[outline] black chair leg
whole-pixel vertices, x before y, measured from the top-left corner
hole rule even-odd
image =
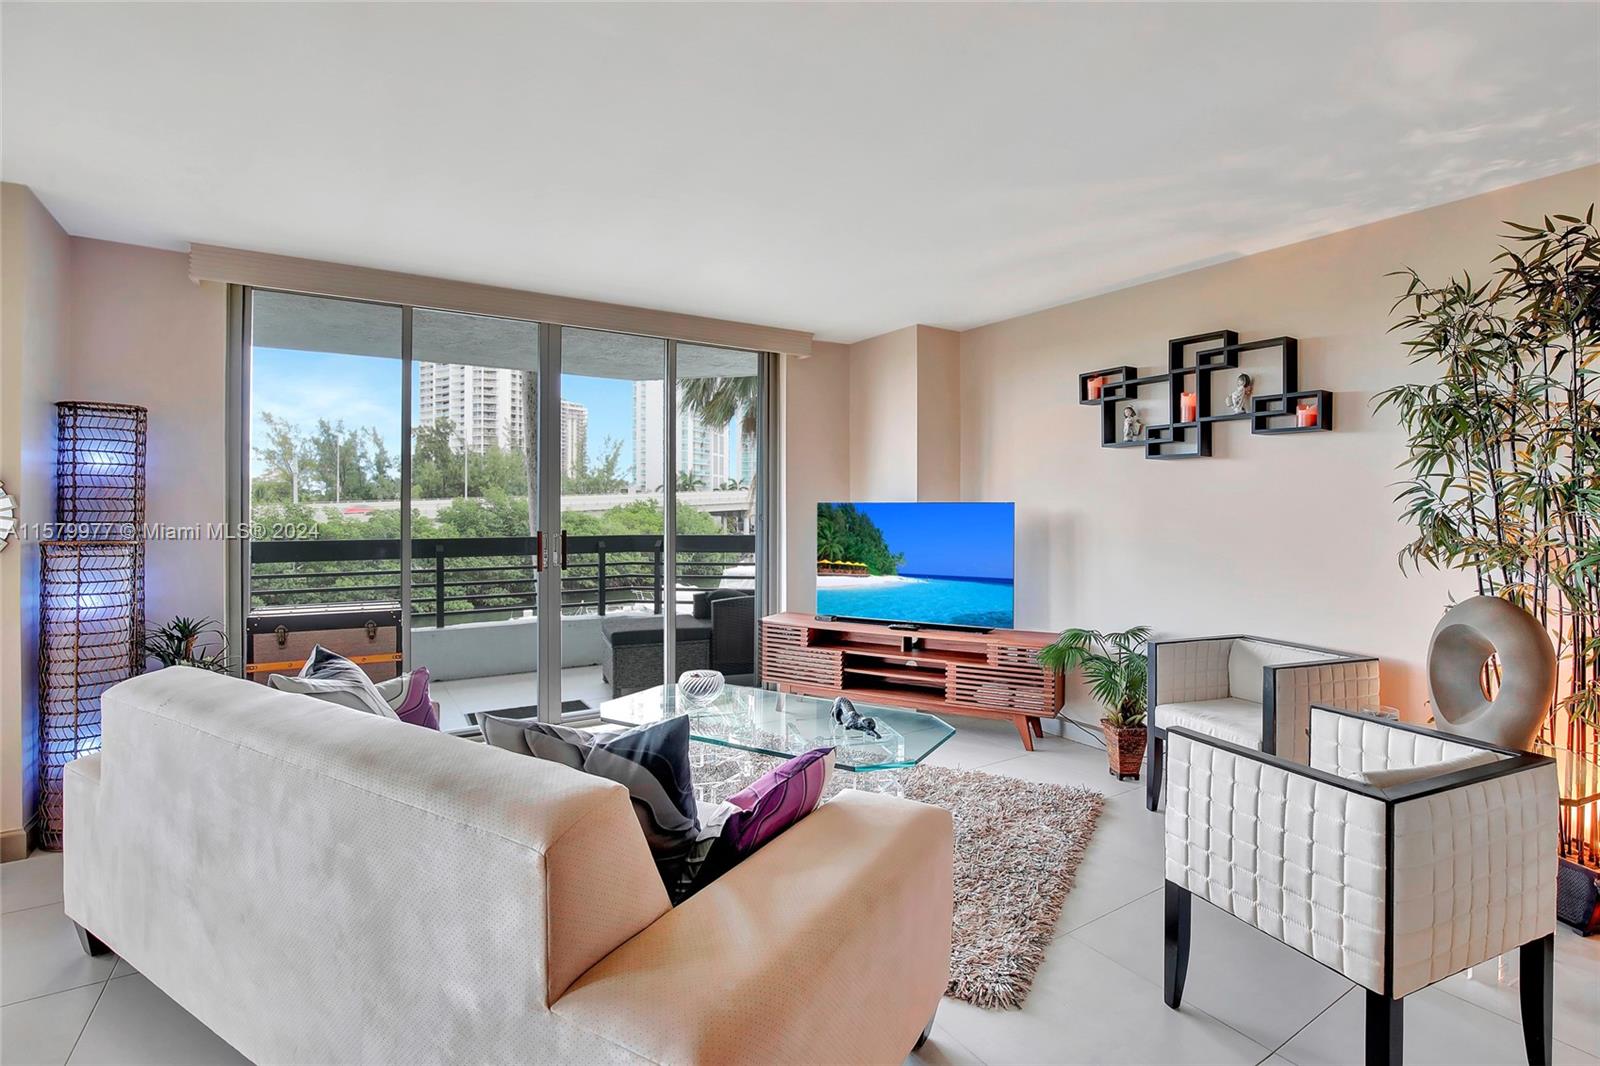
[[[102,956],[111,953],[110,947],[100,940],[92,933],[79,924],[73,923],[82,948],[86,954],[92,957]]]
[[[1365,1066],[1401,1066],[1403,1059],[1403,1001],[1369,990],[1366,995],[1366,1018],[1365,1025],[1366,1043]]]
[[[1147,751],[1147,768],[1146,779],[1147,795],[1146,800],[1147,810],[1154,811],[1158,808],[1160,801],[1163,769],[1165,760],[1164,753],[1164,739],[1152,728],[1148,734]]]
[[[1553,990],[1554,934],[1523,944],[1519,950],[1520,990],[1521,1017],[1529,1066],[1549,1066],[1553,1056]]]
[[[1169,1008],[1178,1009],[1181,1003],[1189,958],[1192,897],[1190,891],[1170,881],[1166,881],[1164,904],[1164,1001]]]

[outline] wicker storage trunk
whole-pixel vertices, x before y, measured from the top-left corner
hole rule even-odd
[[[393,679],[404,670],[400,604],[389,601],[321,606],[289,606],[256,608],[247,616],[247,678],[265,684],[271,673],[296,675],[317,643],[359,664],[374,681]]]

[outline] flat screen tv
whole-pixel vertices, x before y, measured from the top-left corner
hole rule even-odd
[[[817,613],[851,619],[982,629],[1013,628],[1014,609],[1014,503],[1004,502],[916,502],[912,503],[826,502],[817,505]]]

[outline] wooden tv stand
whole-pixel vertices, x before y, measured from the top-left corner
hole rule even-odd
[[[1034,737],[1043,735],[1040,719],[1055,717],[1063,702],[1063,679],[1037,664],[1035,652],[1056,639],[1056,633],[1002,629],[984,633],[931,629],[908,631],[872,623],[818,620],[814,615],[788,611],[761,619],[762,679],[783,691],[828,698],[844,695],[863,702],[905,707],[934,713],[1009,719],[1015,726],[1026,750],[1032,751]]]

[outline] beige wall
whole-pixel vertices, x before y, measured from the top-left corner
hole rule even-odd
[[[913,326],[850,345],[848,359],[848,385],[851,407],[849,442],[850,497],[859,500],[915,500],[917,495],[916,419],[917,329]]]
[[[226,286],[190,280],[184,254],[94,240],[74,239],[72,279],[75,303],[68,385],[74,399],[135,403],[148,408],[147,520],[153,527],[201,525],[225,522],[225,424]],[[204,536],[198,540],[151,540],[146,555],[146,613],[150,625],[160,625],[176,615],[224,617],[226,566],[224,541]]]
[[[71,309],[70,268],[71,240],[26,187],[6,183],[0,187],[0,480],[17,503],[20,522],[48,525],[54,519],[54,402],[62,397]],[[36,808],[38,770],[37,663],[39,558],[34,536],[12,541],[0,554],[0,859],[8,860],[26,854],[26,833]]]
[[[1600,194],[1600,168],[1592,167],[965,332],[961,344],[963,497],[1015,501],[1018,505],[1018,626],[1040,627],[1153,625],[1160,634],[1252,632],[1377,654],[1383,658],[1384,699],[1414,717],[1424,716],[1426,642],[1450,595],[1470,593],[1473,583],[1462,574],[1401,576],[1395,553],[1411,536],[1392,497],[1405,442],[1392,414],[1370,414],[1373,392],[1429,373],[1409,364],[1399,337],[1387,333],[1399,282],[1385,273],[1411,265],[1433,280],[1464,269],[1485,277],[1505,219],[1522,220],[1557,211],[1581,214]],[[1232,327],[1246,340],[1286,334],[1300,338],[1300,387],[1335,391],[1336,432],[1303,436],[1253,437],[1240,422],[1216,426],[1214,458],[1179,462],[1150,462],[1135,451],[1098,448],[1097,410],[1076,404],[1076,374],[1124,362],[1148,370],[1163,363],[1167,338]]]
[[[807,612],[815,609],[815,504],[827,500],[947,500],[960,498],[961,348],[958,332],[917,325],[850,345],[815,343],[811,358],[785,357],[783,450],[784,462],[784,588],[779,598],[785,609]]]
[[[782,468],[783,587],[777,600],[785,610],[812,611],[815,606],[815,515],[817,502],[851,498],[850,437],[852,430],[850,351],[846,346],[815,341],[810,357],[783,356],[782,401]]]
[[[918,360],[916,381],[917,453],[917,499],[925,501],[961,500],[961,344],[960,333],[919,324],[917,328]]]
[[[148,521],[153,525],[185,526],[225,521],[225,415],[226,289],[221,285],[191,283],[183,254],[69,237],[25,186],[3,186],[3,344],[0,348],[0,475],[27,523],[50,523],[54,509],[55,401],[69,399],[137,403],[149,408]],[[30,537],[0,554],[0,856],[18,857],[26,824],[33,817],[37,792],[38,551]],[[159,624],[178,614],[223,616],[225,597],[224,542],[204,538],[197,540],[151,540],[147,553],[146,606],[149,622]]]
[[[922,325],[916,325],[849,345],[849,386],[852,403],[849,458],[852,498],[862,501],[952,500],[960,498],[960,333]]]

